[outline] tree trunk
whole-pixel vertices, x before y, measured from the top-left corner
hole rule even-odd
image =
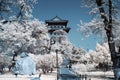
[[[12,62],[12,66],[10,67],[14,67],[16,59],[15,61],[16,56],[17,58],[17,53],[15,51],[13,57]]]
[[[117,53],[115,49],[115,43],[113,39],[114,37],[112,31],[112,4],[111,0],[108,0],[109,4],[109,15],[107,19],[107,15],[106,17],[104,9],[103,4],[103,0],[96,0],[96,3],[99,9],[100,14],[102,19],[105,26],[106,36],[107,34],[109,48],[111,53],[111,59],[113,63],[114,72],[115,78],[115,80],[118,80],[116,78],[116,74],[115,70],[119,68],[118,64],[119,62],[119,58],[118,60],[119,56],[118,58]]]

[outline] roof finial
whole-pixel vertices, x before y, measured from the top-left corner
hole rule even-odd
[[[55,21],[61,21],[62,19],[56,15],[52,20]]]

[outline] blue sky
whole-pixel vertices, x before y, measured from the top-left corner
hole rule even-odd
[[[71,43],[77,47],[80,47],[85,49],[86,50],[91,49],[95,49],[96,42],[101,41],[97,38],[95,37],[97,36],[92,36],[89,38],[87,38],[83,40],[81,39],[83,38],[80,32],[77,31],[78,28],[80,28],[76,25],[80,23],[80,20],[83,20],[84,22],[88,22],[94,17],[91,17],[88,13],[89,10],[85,8],[81,7],[81,0],[38,0],[38,2],[34,7],[33,12],[33,16],[39,19],[40,20],[44,21],[50,19],[55,18],[53,17],[58,16],[63,19],[69,20],[68,27],[72,28],[71,29],[68,35],[68,37]]]

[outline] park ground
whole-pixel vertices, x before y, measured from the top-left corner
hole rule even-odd
[[[105,71],[107,72],[99,71],[94,71],[92,72],[86,72],[83,74],[87,74],[87,80],[114,80],[113,72],[111,71]],[[33,75],[32,76],[26,75],[18,75],[17,77],[14,75],[10,73],[5,73],[7,74],[0,75],[0,80],[30,80],[34,78],[39,76],[39,74]],[[41,75],[40,80],[56,80],[56,71],[52,72],[54,73],[43,74]]]

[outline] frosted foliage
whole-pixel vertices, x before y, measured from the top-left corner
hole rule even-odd
[[[76,65],[75,64],[73,68],[75,69],[75,71],[79,73],[83,70],[84,72],[84,70],[88,71],[95,70],[95,67],[100,63],[105,63],[112,64],[111,59],[111,58],[108,45],[109,44],[105,43],[101,45],[97,43],[96,48],[96,50],[95,51],[91,50],[85,54],[86,53],[79,55],[81,54],[78,55],[74,54],[73,56],[75,57],[71,58],[75,61],[76,61],[80,62]],[[85,66],[81,66],[81,62],[82,64]]]
[[[109,44],[105,43],[102,45],[101,45],[97,43],[96,47],[96,51],[89,52],[88,54],[90,55],[90,60],[95,63],[101,63],[106,62],[111,63],[111,59],[109,50],[108,45]]]
[[[94,63],[90,64],[86,64],[87,71],[95,70],[95,67],[98,65]]]
[[[71,58],[70,58],[72,61],[79,62],[81,63],[85,61],[85,53],[84,49],[80,48],[80,49],[74,47],[72,50]]]
[[[82,32],[85,37],[89,37],[90,35],[94,33],[95,34],[99,34],[106,35],[103,33],[105,33],[104,29],[103,25],[104,26],[102,22],[96,19],[93,19],[92,21],[88,23],[83,23],[81,20],[79,25],[78,23],[79,28],[79,32],[80,30],[81,34]]]
[[[85,64],[74,64],[76,65],[72,65],[72,68],[76,73],[81,74],[85,74],[86,71],[87,73],[87,68]]]
[[[92,10],[88,13],[91,14],[96,14],[99,10],[99,9],[95,7],[96,8],[92,8]]]
[[[44,65],[45,65],[52,68],[56,67],[56,53],[50,53],[52,54],[39,55],[29,54],[30,57],[36,62],[37,66],[37,68],[41,68],[43,64]],[[62,58],[61,54],[58,54],[58,64],[60,65],[62,62]]]
[[[114,23],[113,28],[113,32],[115,44],[118,48],[120,45],[120,34],[119,36],[120,30],[120,26],[119,28],[120,24],[120,20],[115,20]]]
[[[22,19],[27,19],[31,17],[32,17],[32,12],[33,4],[37,3],[37,0],[0,0],[1,5],[0,6],[1,10],[0,8],[0,12],[3,14],[0,14],[0,18],[1,20],[4,19],[8,20],[9,18],[9,17],[13,16],[19,19],[19,20]]]
[[[82,0],[82,6],[88,8],[96,6],[95,5],[95,1],[93,0]]]
[[[0,64],[4,64],[3,63],[5,64],[3,65],[10,66],[12,65],[12,61],[8,56],[4,55],[0,55]]]
[[[48,45],[49,43],[49,39],[50,39],[47,33],[48,31],[48,29],[47,29],[45,24],[43,22],[35,21],[36,22],[32,25],[37,27],[34,27],[34,29],[32,33],[33,37],[36,38],[37,41],[35,45],[33,46],[40,46],[38,47],[43,46],[50,46]],[[41,27],[40,28],[40,26],[41,26]]]
[[[8,21],[8,23],[3,25],[2,23],[0,24],[2,27],[3,31],[0,31],[1,34],[0,35],[2,39],[11,39],[9,40],[13,39],[14,40],[24,38],[28,38],[26,39],[31,40],[32,36],[31,38],[32,31],[35,30],[33,29],[39,26],[43,27],[42,26],[44,25],[39,24],[41,25],[36,25],[37,22],[33,20],[34,21],[30,21],[26,22],[25,27],[23,27],[25,26],[20,23],[16,21],[16,22],[9,23]]]
[[[52,51],[56,52],[56,50],[58,50],[58,54],[62,54],[63,60],[65,58],[69,58],[73,55],[71,55],[72,49],[71,47],[73,46],[66,44],[62,45],[64,44],[55,43],[57,44],[52,45],[51,50],[52,48]]]
[[[64,36],[68,35],[67,34],[64,30],[60,29],[61,30],[57,30],[52,33],[54,34],[59,34],[60,36],[60,34]],[[58,36],[59,35],[57,35],[57,36]]]
[[[93,19],[92,21],[88,23],[83,23],[81,20],[79,25],[78,23],[79,29],[79,31],[86,37],[88,37],[93,34],[100,35],[104,38],[105,41],[107,37],[106,38],[106,34],[104,28],[103,22],[96,19]],[[119,20],[117,20],[113,22],[113,32],[112,30],[113,34],[114,38],[113,38],[116,44],[116,46],[120,46],[119,42],[120,44],[120,34],[119,36],[120,30],[120,26],[119,28],[120,25]]]
[[[56,49],[60,51],[58,52],[61,53],[65,56],[63,57],[69,57],[70,58],[72,51],[73,46],[72,45],[69,41],[66,35],[67,35],[65,31],[61,30],[58,30],[53,33],[59,34],[61,35],[52,35],[52,37],[55,37],[55,44],[52,44],[51,49],[54,51],[56,51]]]
[[[102,6],[104,10],[105,11],[100,13],[99,10],[98,6],[96,4],[96,0],[81,0],[84,2],[83,5],[85,7],[90,8],[90,12],[88,13],[93,14],[94,14],[94,19],[87,23],[83,23],[82,20],[79,25],[80,27],[79,31],[85,35],[85,37],[87,37],[94,33],[95,34],[99,34],[101,35],[102,33],[102,37],[105,38],[105,41],[107,37],[106,36],[105,29],[104,29],[105,27],[103,23],[104,21],[104,19],[101,19],[101,15],[106,17],[108,22],[109,22],[109,6],[107,5],[109,5],[108,1],[110,0],[101,0],[102,2],[102,4],[101,8]],[[112,18],[112,25],[113,37],[110,39],[114,39],[115,43],[115,44],[118,48],[120,45],[120,34],[119,36],[120,30],[120,26],[119,28],[120,24],[120,18],[119,20],[120,13],[119,15],[120,11],[120,8],[119,10],[120,4],[119,6],[120,0],[111,0],[112,4],[112,16],[111,14]]]
[[[90,60],[90,55],[88,54],[83,55],[79,56],[81,57],[79,61],[82,62],[86,61],[87,62],[91,61]]]
[[[69,44],[66,42],[69,42],[67,37],[67,33],[65,31],[60,29],[61,30],[58,30],[54,31],[51,37],[55,39],[56,42],[63,44]]]
[[[91,67],[90,68],[93,69],[97,64],[105,62],[105,63],[110,63],[111,64],[111,56],[110,56],[109,48],[107,43],[105,43],[101,45],[99,43],[96,44],[96,50],[95,51],[92,51],[92,50],[86,53],[87,54],[79,55],[79,58],[77,57],[77,59],[76,60],[79,60],[79,62],[82,62],[83,64],[85,61],[87,64],[86,66],[88,66],[89,65],[89,63],[92,64],[93,66],[90,65]],[[73,58],[74,59],[74,57]],[[89,67],[88,68],[89,68]]]
[[[12,22],[8,22],[5,24],[4,25],[1,21],[0,26],[1,26],[0,35],[1,40],[6,41],[5,45],[7,45],[11,46],[11,48],[16,46],[21,47],[23,47],[23,44],[25,48],[29,47],[31,45],[36,45],[37,41],[37,39],[32,36],[32,34],[37,28],[37,30],[41,30],[43,32],[39,34],[43,36],[40,36],[40,38],[43,42],[44,43],[46,44],[46,42],[44,42],[44,39],[48,38],[46,39],[50,38],[49,37],[47,33],[47,31],[45,27],[45,24],[44,23],[37,20],[38,19],[32,19],[34,20],[29,20],[29,21],[27,20],[23,22],[25,23],[23,23],[16,21]],[[10,44],[7,44],[8,43]]]
[[[110,64],[111,64],[111,59],[108,45],[109,44],[105,43],[101,45],[98,43],[96,45],[96,50],[95,51],[91,50],[87,53],[86,54],[82,53],[81,55],[79,54],[80,55],[76,55],[77,53],[74,53],[74,57],[73,56],[74,61],[78,61],[80,62],[76,65],[74,65],[73,68],[75,71],[76,72],[80,74],[82,71],[85,73],[85,71],[89,71],[94,70],[96,66],[100,63],[105,63],[103,62]],[[80,65],[82,64],[79,64],[80,63],[84,63],[84,64]],[[76,56],[75,58],[75,54]],[[85,63],[83,62],[87,62]]]
[[[89,12],[88,13],[94,16],[99,16],[96,14],[99,14],[99,9],[96,4],[96,0],[82,0],[82,4],[81,2],[82,6],[82,7],[89,8]],[[104,6],[104,4],[108,6],[108,0],[102,0],[103,4]],[[107,16],[107,11],[106,14]],[[106,6],[106,8],[107,8],[107,7]]]
[[[99,10],[97,9],[96,0],[82,0],[82,3],[81,4],[82,4],[82,7],[89,8],[90,9],[90,12],[88,13],[95,15],[95,14],[98,14],[99,13]],[[120,0],[115,0],[115,1],[114,0],[111,0],[112,1],[113,5],[112,5],[114,9],[112,11],[113,11],[113,13],[115,13],[115,16],[116,14],[119,14],[119,2],[120,2]],[[102,4],[104,8],[107,8],[105,9],[105,12],[107,16],[109,14],[107,9],[108,9],[108,2],[109,0],[102,0]],[[116,12],[116,13],[115,12]]]
[[[32,10],[32,6],[33,8],[32,3],[36,3],[37,0],[17,0],[16,3],[18,7],[19,8],[21,13],[20,13],[19,17],[21,14],[21,17],[25,19],[31,17],[32,15],[31,16]]]

